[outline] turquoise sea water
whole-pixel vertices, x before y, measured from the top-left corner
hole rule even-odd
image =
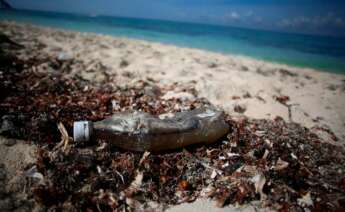
[[[231,27],[175,22],[167,21],[99,16],[92,17],[88,16],[46,12],[0,10],[0,20],[10,20],[66,29],[85,32],[92,32],[117,36],[133,38],[164,43],[213,51],[228,54],[242,55],[264,60],[303,67],[308,67],[330,72],[345,74],[345,38],[293,34]]]

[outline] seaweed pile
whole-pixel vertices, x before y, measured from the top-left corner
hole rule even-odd
[[[280,117],[274,121],[245,119],[239,122],[235,122],[229,118],[228,122],[232,127],[232,132],[222,141],[210,146],[189,147],[185,150],[158,154],[143,154],[123,151],[100,141],[91,146],[83,147],[73,143],[65,151],[61,148],[49,149],[41,149],[36,170],[45,176],[43,184],[36,187],[34,191],[38,200],[47,206],[57,209],[85,209],[102,210],[135,208],[137,209],[150,207],[150,201],[168,205],[194,201],[197,197],[207,197],[214,198],[219,206],[238,203],[243,204],[255,200],[261,200],[264,206],[285,211],[299,211],[305,208],[316,210],[341,210],[345,202],[344,179],[344,151],[328,144],[321,143],[317,137],[306,129],[296,124],[284,122]]]
[[[162,98],[169,91],[178,90],[197,96],[196,91],[192,88],[183,88],[177,85],[158,88],[153,80],[138,81],[131,86],[114,86],[112,77],[107,78],[102,84],[95,84],[71,74],[71,66],[79,62],[72,59],[64,60],[51,57],[42,58],[34,57],[24,61],[8,54],[5,58],[9,63],[1,66],[1,89],[7,91],[0,94],[1,134],[10,137],[18,137],[34,142],[40,146],[37,163],[30,171],[35,178],[32,183],[30,191],[38,203],[48,210],[126,210],[157,209],[158,205],[168,206],[185,202],[191,202],[200,197],[214,198],[220,208],[228,204],[245,204],[259,199],[262,206],[284,211],[302,211],[306,209],[318,211],[337,211],[345,210],[345,150],[323,142],[308,129],[295,123],[289,123],[278,117],[274,120],[252,120],[247,118],[235,119],[228,115],[226,120],[231,129],[230,133],[218,142],[205,146],[192,146],[182,150],[152,154],[131,152],[116,148],[105,141],[95,141],[89,145],[75,143],[67,137],[71,132],[73,120],[100,120],[118,111],[139,110],[155,114],[193,109],[209,103],[203,98]],[[69,141],[62,145],[59,131],[57,127],[58,122],[64,139]],[[42,64],[51,68],[44,70]]]

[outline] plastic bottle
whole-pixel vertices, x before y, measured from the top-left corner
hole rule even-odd
[[[159,116],[154,116],[143,112],[125,113],[118,113],[107,119],[93,123],[88,121],[79,121],[74,123],[74,140],[77,142],[86,142],[92,139],[101,139],[112,143],[115,145],[124,149],[138,151],[161,151],[175,149],[194,144],[203,143],[211,143],[216,141],[229,132],[229,125],[224,121],[224,113],[212,107],[204,107],[195,110],[171,114],[163,114]]]

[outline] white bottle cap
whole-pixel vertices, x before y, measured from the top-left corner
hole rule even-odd
[[[91,136],[92,130],[92,122],[86,121],[76,121],[78,122],[74,122],[73,133],[74,137],[74,141],[77,142],[82,142],[89,141]]]

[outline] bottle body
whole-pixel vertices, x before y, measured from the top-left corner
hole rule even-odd
[[[213,108],[202,108],[191,111],[176,113],[169,116],[153,116],[149,114],[141,112],[129,113],[122,113],[116,114],[109,118],[92,124],[88,123],[91,128],[89,138],[87,135],[76,137],[78,138],[86,138],[90,139],[92,137],[110,142],[119,147],[130,150],[139,151],[161,151],[175,149],[194,144],[201,143],[211,143],[216,141],[221,137],[225,135],[229,130],[228,124],[224,121],[224,117],[223,113]],[[87,125],[84,129],[88,129]]]

